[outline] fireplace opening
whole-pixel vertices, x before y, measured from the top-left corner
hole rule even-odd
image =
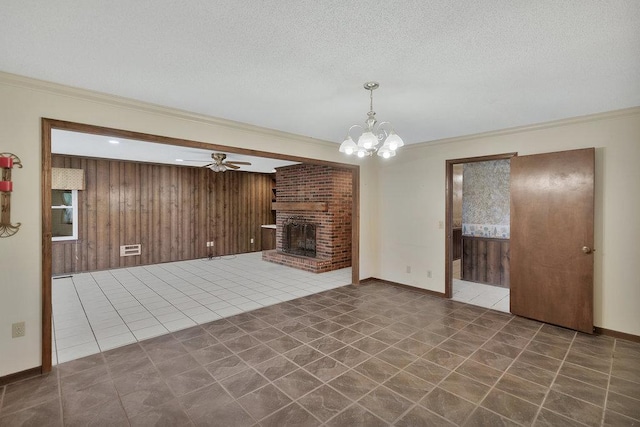
[[[312,223],[307,222],[303,219],[299,217],[290,217],[283,223],[282,246],[282,251],[290,254],[316,258],[316,225]]]

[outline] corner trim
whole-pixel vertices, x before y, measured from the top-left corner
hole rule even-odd
[[[329,141],[277,130],[250,124],[169,107],[106,93],[79,88],[71,86],[0,71],[0,84],[17,87],[69,97],[91,102],[132,109],[148,113],[167,115],[180,119],[197,122],[248,132],[253,132],[289,140],[302,141],[312,144],[327,147],[337,147],[338,143]]]
[[[627,108],[597,113],[531,124],[511,127],[455,137],[434,140],[405,145],[404,149],[416,149],[428,146],[435,146],[458,142],[462,142],[475,139],[488,138],[500,136],[540,130],[602,120],[612,119],[640,114],[640,107],[636,106]]]

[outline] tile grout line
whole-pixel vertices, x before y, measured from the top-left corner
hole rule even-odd
[[[606,414],[609,394],[611,385],[611,380],[613,368],[615,352],[618,343],[618,339],[614,338],[614,343],[611,354],[610,361],[609,371],[607,377],[607,385],[605,393],[605,397],[603,405],[603,409],[600,426],[603,426],[606,418]]]
[[[132,335],[137,341],[137,339],[133,333],[133,331],[129,327],[128,323],[123,319],[121,315],[117,309],[113,304],[113,303],[100,284],[98,279],[97,279],[90,273],[93,280],[97,287],[105,298],[109,303],[116,314],[127,328]],[[89,320],[90,327],[94,335],[100,353],[101,353],[107,350],[103,350],[96,336],[95,337],[94,324],[93,326]],[[75,286],[75,281],[74,284]]]
[[[541,412],[549,394],[552,390],[552,388],[556,381],[562,367],[565,363],[577,336],[577,334],[574,330],[574,335],[560,364],[554,376],[545,393],[544,397],[541,402],[534,418],[533,423],[535,423],[540,415]],[[553,410],[547,409],[549,411],[572,420],[579,423],[581,422],[562,414],[559,414]]]

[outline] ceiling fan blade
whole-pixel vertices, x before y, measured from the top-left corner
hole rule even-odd
[[[251,163],[250,162],[242,161],[226,161],[226,164],[230,164],[245,165],[251,165]]]
[[[209,159],[205,160],[199,159],[185,159],[182,161],[189,162],[211,162],[211,160]]]
[[[240,167],[233,164],[226,162],[228,163],[223,163],[224,166],[228,168],[236,170],[236,169],[240,169]]]
[[[213,165],[213,163],[209,163],[210,164],[208,164],[200,167],[204,168],[207,168]]]

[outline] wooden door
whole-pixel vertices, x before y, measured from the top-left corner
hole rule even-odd
[[[578,150],[514,157],[511,161],[511,274],[510,307],[513,314],[593,334],[593,235],[595,150],[591,148]]]

